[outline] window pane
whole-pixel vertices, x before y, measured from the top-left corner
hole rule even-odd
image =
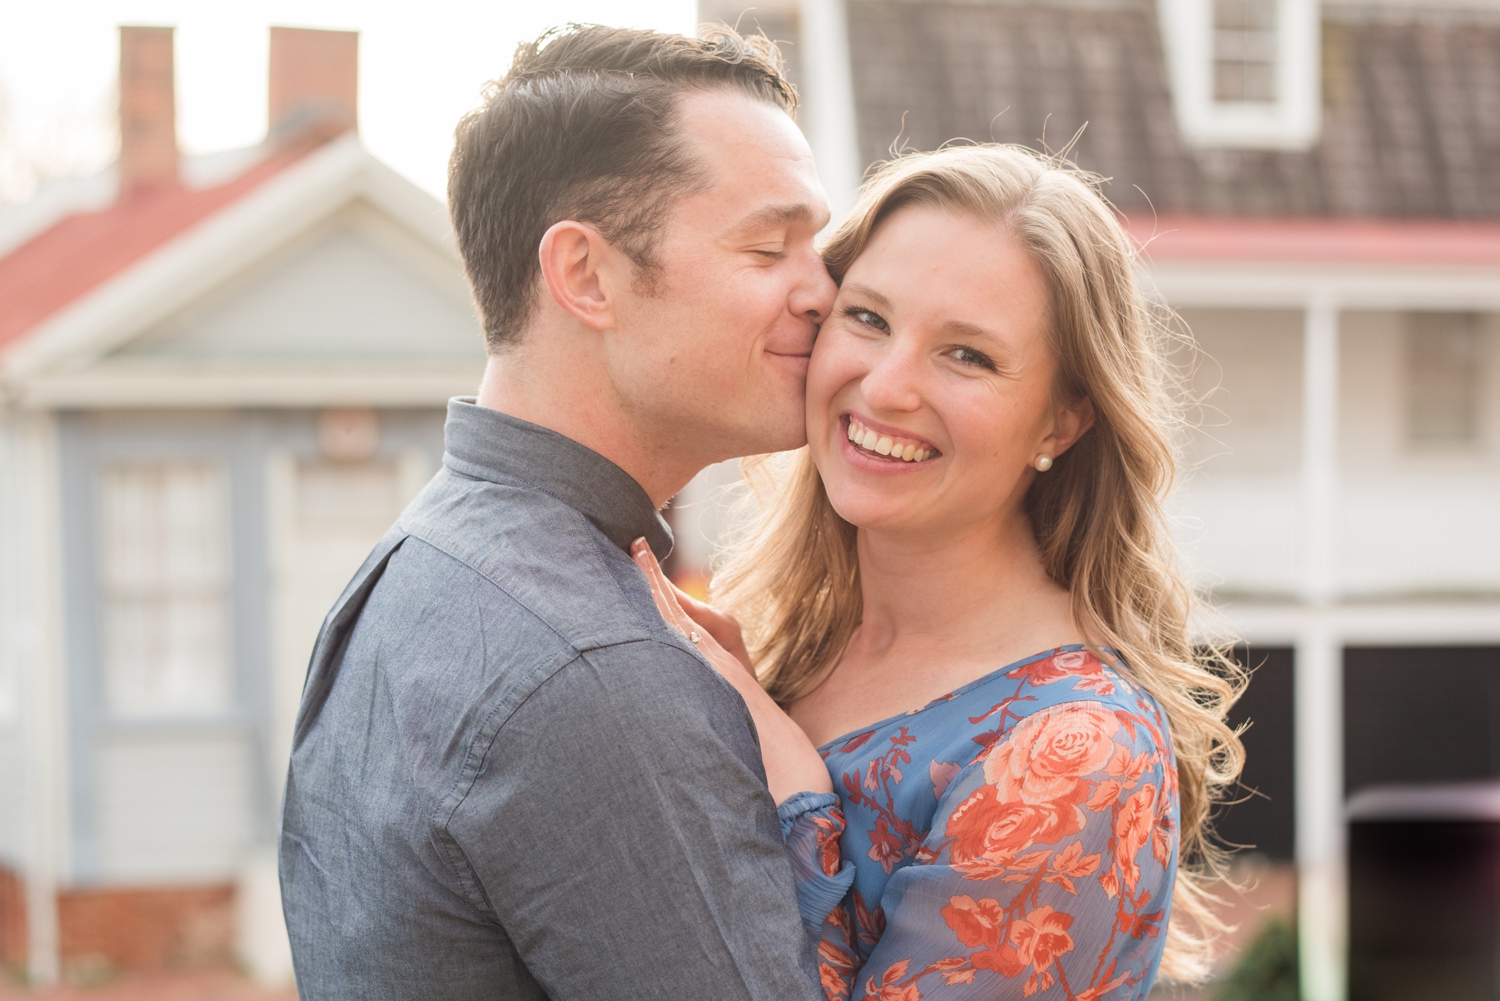
[[[1269,103],[1277,100],[1276,73],[1277,49],[1276,0],[1214,0],[1214,97],[1216,101],[1239,103]]]
[[[1418,313],[1409,315],[1407,332],[1408,428],[1410,441],[1418,445],[1462,445],[1476,442],[1478,434],[1478,373],[1480,357],[1480,328],[1477,315],[1466,313]]]
[[[227,500],[222,472],[210,464],[126,464],[110,468],[102,478],[103,692],[108,710],[114,715],[140,717],[212,714],[227,710],[233,701],[228,649],[228,579]]]

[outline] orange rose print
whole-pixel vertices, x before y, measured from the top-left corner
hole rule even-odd
[[[996,863],[1008,861],[1028,845],[1052,842],[1065,835],[1060,829],[1059,812],[1047,805],[1001,802],[999,792],[992,785],[983,785],[950,815],[945,835],[955,840],[951,850],[955,862],[967,862],[980,859]]]
[[[1040,687],[1070,677],[1078,678],[1073,690],[1090,691],[1101,697],[1107,697],[1115,694],[1115,684],[1106,673],[1101,662],[1084,650],[1063,652],[1025,664],[1008,673],[1008,677],[1029,681],[1031,687]]]
[[[1039,973],[1043,972],[1060,956],[1073,949],[1075,943],[1067,933],[1073,922],[1072,916],[1055,910],[1050,906],[1043,906],[1027,914],[1025,919],[1017,920],[1011,928],[1010,937],[1015,944],[1020,957],[1025,964],[1031,966]]]
[[[862,735],[824,756],[843,789],[840,796],[851,825],[845,837],[816,847],[858,844],[859,886],[825,923],[818,965],[826,1001],[940,1001],[970,996],[1095,1001],[1146,994],[1162,950],[1177,852],[1178,807],[1170,740],[1158,706],[1116,670],[1081,650],[1060,650],[995,674],[994,679]],[[906,890],[883,902],[895,908],[889,924],[863,900],[879,900],[893,877],[907,880]]]
[[[1116,823],[1116,835],[1118,842],[1117,856],[1127,888],[1134,892],[1140,877],[1140,869],[1135,859],[1137,854],[1149,841],[1156,823],[1155,809],[1156,787],[1148,784],[1143,786],[1129,797],[1122,808]]]
[[[1082,777],[1104,769],[1116,750],[1112,739],[1120,725],[1113,711],[1096,702],[1086,701],[1065,704],[1041,710],[1021,720],[985,761],[984,777],[998,788],[1003,800],[1036,804],[1061,802],[1082,803],[1087,797],[1087,786],[1080,789]]]
[[[995,948],[999,943],[1005,913],[995,899],[984,899],[977,901],[970,895],[951,896],[949,905],[943,908],[941,912],[946,922],[963,944],[972,947]]]
[[[946,922],[963,944],[982,950],[972,956],[972,966],[977,969],[991,969],[1009,978],[1017,975],[1026,965],[1012,945],[1000,945],[1004,918],[1004,912],[997,900],[988,898],[977,900],[967,895],[951,896],[949,904],[941,912]]]

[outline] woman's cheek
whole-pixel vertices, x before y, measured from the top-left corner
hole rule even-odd
[[[830,331],[825,328],[814,347],[809,364],[807,388],[807,403],[810,422],[817,414],[819,419],[832,420],[835,416],[832,411],[836,394],[853,379],[852,373],[857,371],[857,361],[851,358],[847,336],[837,328]]]

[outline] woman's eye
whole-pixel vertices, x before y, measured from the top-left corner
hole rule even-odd
[[[849,307],[844,310],[844,315],[861,324],[883,332],[889,332],[889,326],[882,316],[872,311],[856,307]]]
[[[785,256],[784,250],[755,250],[754,253],[772,260],[782,260]]]
[[[991,371],[995,370],[995,366],[992,360],[981,352],[968,347],[957,347],[951,352],[951,356],[962,364],[980,368]]]

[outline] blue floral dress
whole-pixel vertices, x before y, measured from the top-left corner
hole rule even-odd
[[[828,1001],[899,1001],[1026,998],[1127,1001],[1146,997],[1160,964],[1177,865],[1178,811],[1177,775],[1164,713],[1148,694],[1079,646],[1063,647],[1002,668],[918,709],[830,742],[821,749],[840,796],[795,796],[780,808],[805,923],[818,940],[819,973]]]

